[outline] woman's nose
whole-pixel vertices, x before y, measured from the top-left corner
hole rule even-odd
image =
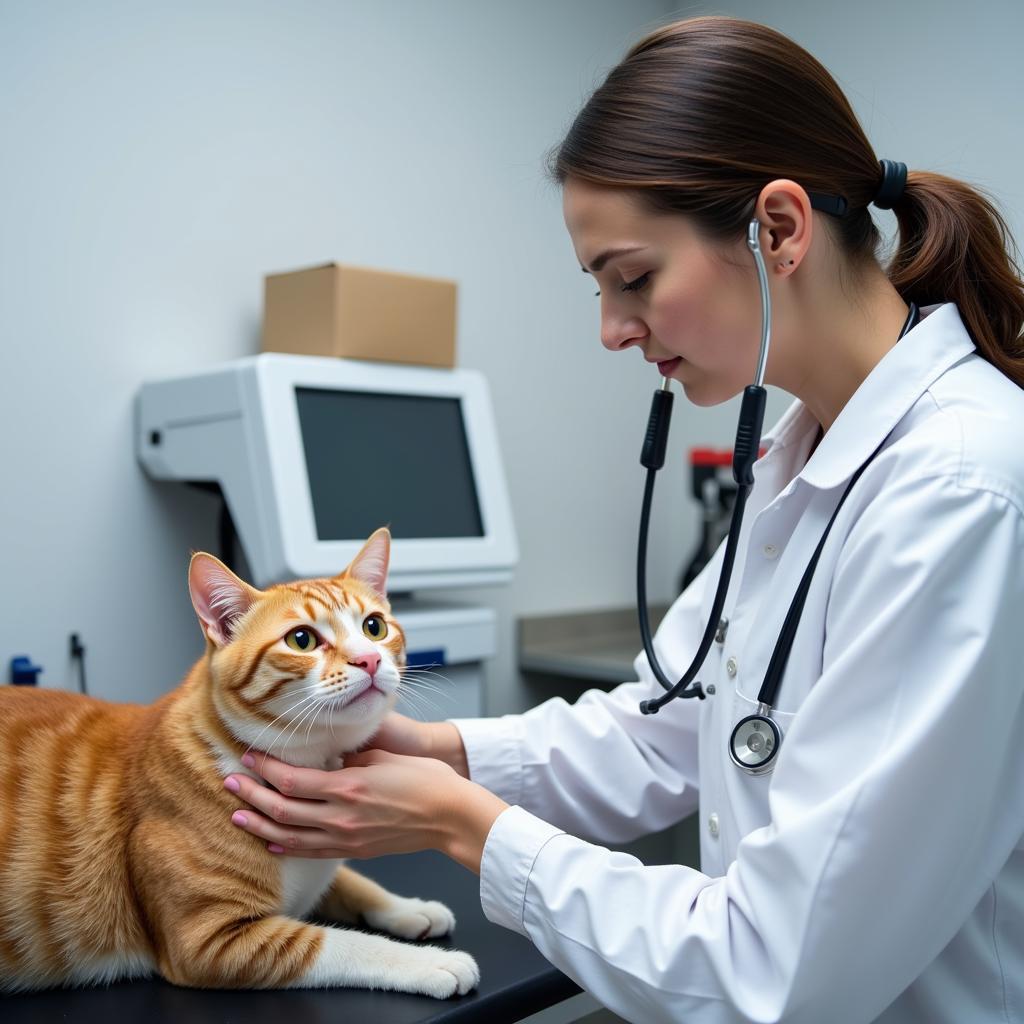
[[[610,351],[619,351],[640,343],[646,338],[648,333],[644,324],[635,317],[623,319],[608,315],[602,317],[601,332],[601,344]]]

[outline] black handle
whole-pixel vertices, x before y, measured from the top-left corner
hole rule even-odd
[[[644,467],[657,470],[664,466],[673,399],[671,391],[659,389],[654,393],[640,460]]]
[[[744,390],[733,455],[733,475],[737,485],[751,487],[754,481],[752,468],[759,455],[767,392],[764,388],[756,385],[748,385]]]

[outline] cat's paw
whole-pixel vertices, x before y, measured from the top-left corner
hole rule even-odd
[[[473,957],[462,951],[441,949],[437,947],[418,947],[417,952],[422,953],[422,960],[408,980],[412,991],[437,998],[448,998],[455,995],[463,995],[478,985],[480,976],[478,967]]]
[[[427,901],[416,898],[395,897],[386,908],[363,912],[363,918],[370,927],[399,938],[412,939],[424,939],[450,934],[455,928],[455,916],[448,907],[437,901]]]

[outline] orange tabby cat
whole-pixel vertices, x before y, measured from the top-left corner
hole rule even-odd
[[[395,702],[405,660],[404,637],[384,597],[391,535],[378,529],[342,575],[254,590],[209,554],[195,554],[189,569],[189,590],[207,640],[206,652],[178,688],[150,706],[115,704],[65,692],[0,686],[0,991],[135,978],[155,970],[172,983],[197,987],[368,987],[446,997],[476,986],[478,967],[467,953],[300,921],[306,914],[347,924],[362,920],[374,928],[408,940],[446,934],[455,925],[451,912],[441,903],[397,896],[336,861],[279,857],[267,852],[264,842],[230,824],[240,802],[221,785],[226,774],[244,772],[239,759],[249,748],[266,751],[297,766],[338,767],[340,751],[354,750],[371,737]]]

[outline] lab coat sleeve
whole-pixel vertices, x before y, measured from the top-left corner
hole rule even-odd
[[[490,719],[454,719],[466,749],[471,780],[565,830],[606,843],[621,842],[670,826],[696,809],[698,777],[697,738],[699,716],[696,699],[674,701],[655,715],[641,715],[639,702],[664,692],[652,675],[644,653],[633,662],[639,681],[622,684],[610,692],[590,689],[572,705],[555,697],[523,714]],[[655,635],[655,650],[667,673],[676,678],[687,669],[705,627],[700,613],[706,586],[715,586],[721,557],[721,550],[668,610]]]
[[[651,866],[560,832],[516,806],[499,815],[486,841],[481,870],[482,903],[488,918],[526,934],[549,960],[626,1020],[647,1024],[775,1021],[840,1024],[872,1020],[916,978],[950,941],[986,891],[1019,840],[1024,811],[1021,667],[1024,663],[1024,534],[1020,509],[1005,497],[943,477],[896,486],[877,511],[869,504],[847,537],[833,579],[822,675],[794,718],[769,785],[770,824],[746,835],[724,877],[709,877],[683,865]]]

